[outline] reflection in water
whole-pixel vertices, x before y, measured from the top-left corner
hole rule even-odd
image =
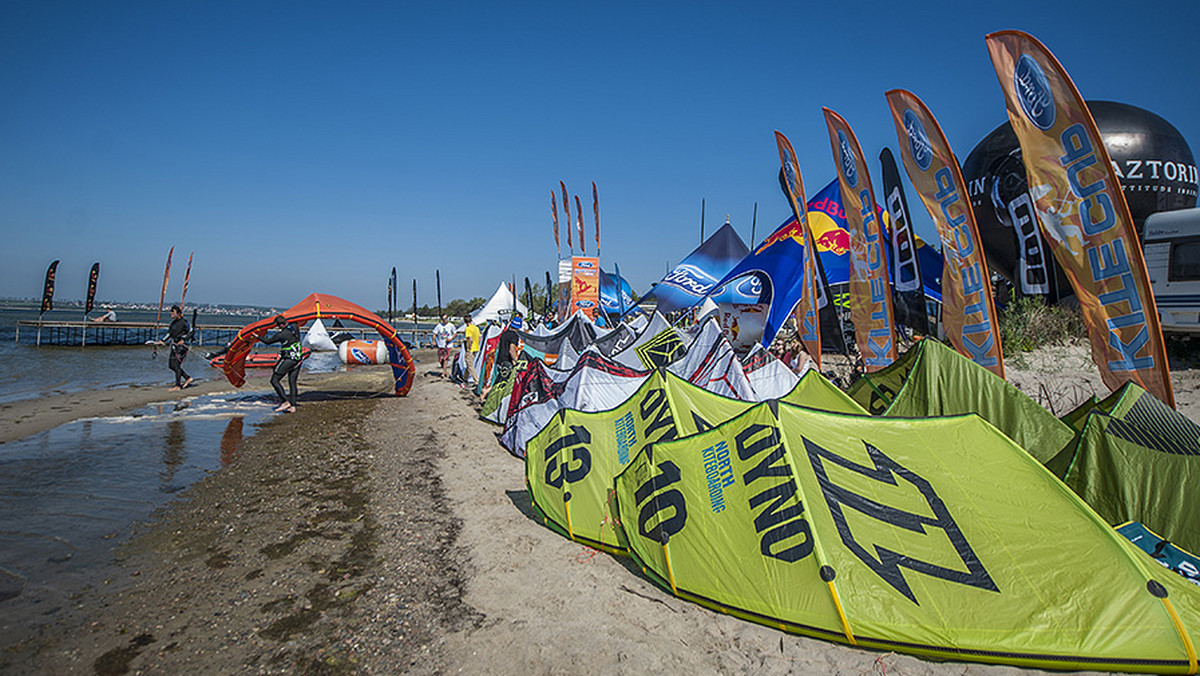
[[[175,492],[183,487],[173,485],[176,472],[187,456],[186,443],[186,428],[183,420],[176,419],[166,422],[165,447],[163,457],[163,471],[161,475],[161,481],[160,490],[167,493]]]
[[[237,416],[230,419],[221,438],[220,445],[220,463],[223,468],[236,460],[243,438],[243,434],[244,416]]]

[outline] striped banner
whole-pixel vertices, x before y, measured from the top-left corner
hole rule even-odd
[[[886,93],[896,131],[903,163],[909,178],[937,227],[944,257],[942,280],[942,325],[947,336],[958,351],[1001,378],[1005,376],[1000,334],[992,294],[989,270],[983,255],[982,245],[959,164],[940,126],[925,104],[915,95],[905,90],[893,90]]]
[[[841,116],[829,109],[823,109],[836,165],[850,242],[851,263],[849,281],[850,318],[855,327],[856,341],[867,372],[874,372],[891,364],[898,357],[894,337],[894,319],[886,253],[886,243],[875,207],[875,200],[867,165],[853,131]]]
[[[1127,381],[1135,382],[1168,405],[1175,405],[1163,338],[1139,240],[1108,153],[1084,100],[1057,59],[1036,39],[1021,31],[1003,31],[987,35],[986,43],[1006,101],[1008,115],[1021,147],[1034,207],[1043,234],[1072,285],[1081,306],[1090,339],[1092,357],[1105,384],[1114,391]]]

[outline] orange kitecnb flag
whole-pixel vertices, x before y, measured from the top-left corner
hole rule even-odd
[[[851,264],[849,281],[850,299],[850,316],[855,328],[856,342],[867,372],[874,372],[891,364],[898,357],[894,336],[894,317],[885,242],[880,221],[877,215],[871,180],[861,149],[853,132],[844,119],[832,110],[823,109],[837,171],[850,241]]]
[[[802,233],[804,250],[802,293],[794,311],[799,338],[819,371],[821,356],[821,334],[817,298],[815,252],[812,235],[807,220],[807,202],[797,158],[790,140],[779,131],[774,131],[784,178],[784,186],[793,214]]]
[[[1008,116],[1021,146],[1030,192],[1043,235],[1070,281],[1080,303],[1090,339],[1092,357],[1105,384],[1112,390],[1131,380],[1174,408],[1174,398],[1160,322],[1136,231],[1108,153],[1084,100],[1059,62],[1040,41],[1021,31],[1003,31],[987,35],[986,42],[1007,106]]]
[[[1001,378],[1005,376],[1001,341],[988,270],[973,212],[959,164],[940,126],[925,104],[916,95],[904,90],[891,90],[886,95],[895,126],[902,158],[907,173],[937,228],[944,255],[942,282],[942,325],[948,338],[958,351]]]

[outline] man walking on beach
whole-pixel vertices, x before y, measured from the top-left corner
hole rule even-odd
[[[434,326],[433,335],[437,351],[438,360],[442,370],[441,378],[445,379],[448,375],[447,370],[452,358],[451,355],[451,350],[456,332],[454,325],[448,321],[447,315],[443,314],[440,318],[440,323]]]
[[[282,402],[274,411],[281,412],[296,412],[297,380],[303,356],[299,327],[294,323],[288,323],[284,315],[278,315],[272,320],[277,332],[262,339],[263,344],[281,343],[280,357],[275,367],[270,382]],[[284,375],[288,376],[289,388],[286,396],[281,382]]]
[[[480,347],[481,335],[480,329],[473,323],[470,315],[463,315],[464,327],[464,339],[466,350],[466,362],[467,384],[472,386],[476,381],[477,377],[474,364]]]
[[[168,328],[166,340],[170,347],[168,365],[175,375],[175,385],[170,391],[177,391],[185,388],[193,383],[193,379],[183,370],[182,363],[189,352],[185,341],[190,337],[191,331],[189,324],[183,317],[181,308],[177,305],[173,305],[170,309],[172,321]]]

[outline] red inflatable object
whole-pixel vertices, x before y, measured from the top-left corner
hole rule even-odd
[[[280,357],[279,353],[253,353],[246,355],[244,361],[245,368],[273,368],[278,362]],[[223,368],[225,364],[225,356],[222,355],[210,360],[210,365],[217,368]],[[302,359],[307,359],[311,352],[310,348],[303,348],[302,353]]]

